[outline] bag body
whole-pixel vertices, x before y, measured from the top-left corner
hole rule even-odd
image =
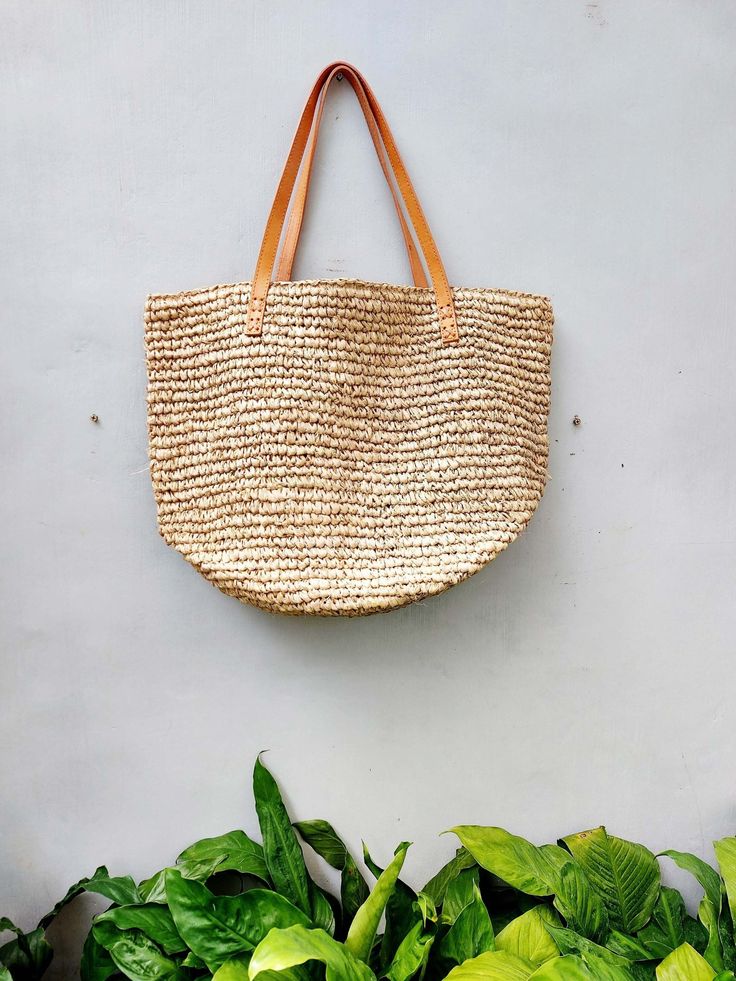
[[[148,297],[146,308],[149,446],[160,533],[165,540],[224,592],[270,611],[295,614],[356,615],[385,611],[440,592],[477,571],[504,549],[525,527],[543,494],[547,470],[552,308],[546,297],[500,290],[449,288],[429,230],[375,97],[358,71],[340,62],[323,70],[308,101],[274,202],[255,275],[250,282]],[[393,186],[416,286],[399,286],[348,280],[290,281],[290,269],[299,235],[326,89],[338,72],[355,88],[388,180],[392,172],[427,264],[428,282]],[[277,280],[271,278],[287,210],[299,176]]]

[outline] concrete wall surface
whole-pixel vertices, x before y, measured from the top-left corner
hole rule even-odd
[[[284,787],[296,818],[328,817],[356,849],[362,836],[383,859],[400,839],[414,840],[405,876],[417,886],[453,849],[438,833],[458,822],[499,824],[540,842],[604,822],[618,835],[710,856],[710,840],[736,831],[734,689],[736,514],[736,275],[735,153],[736,9],[730,0],[462,0],[456,1],[126,0],[5,0],[0,11],[2,370],[2,646],[0,910],[29,928],[75,880],[101,863],[139,877],[169,862],[191,840],[239,827],[256,834],[249,773],[259,749]],[[301,106],[317,70],[336,57],[361,66],[385,107],[444,256],[451,283],[547,293],[556,305],[550,483],[529,531],[486,570],[440,597],[388,615],[357,620],[278,618],[245,606],[215,591],[158,537],[147,463],[142,311],[145,294],[250,279],[272,195]],[[399,227],[357,105],[345,85],[330,96],[297,276],[408,281]],[[57,925],[57,977],[68,977],[93,900],[85,900]]]

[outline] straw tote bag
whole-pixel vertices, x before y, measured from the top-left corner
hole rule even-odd
[[[320,72],[300,119],[270,213],[252,281],[150,296],[145,307],[150,457],[160,531],[165,540],[224,592],[268,610],[292,614],[357,615],[389,610],[445,590],[484,567],[524,529],[541,497],[546,480],[552,310],[546,297],[497,289],[451,288],[427,222],[376,97],[357,69],[338,62]],[[395,201],[410,260],[414,286],[400,286],[343,279],[291,281],[291,266],[300,232],[326,90],[336,74],[346,79],[355,91]],[[290,202],[291,210],[276,278],[272,276]],[[402,202],[416,237],[416,244],[402,210]]]

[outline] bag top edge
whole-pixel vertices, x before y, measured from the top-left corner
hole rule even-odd
[[[368,281],[352,278],[336,278],[332,279],[303,279],[288,281],[275,281],[271,287],[316,286],[341,286],[370,287],[391,290],[417,296],[434,293],[431,287],[419,287],[411,285]],[[250,290],[250,280],[232,283],[222,283],[176,292],[153,292],[147,295],[147,303],[154,301],[173,301],[179,298],[191,297],[221,291]],[[547,295],[501,288],[481,287],[452,286],[453,294],[480,293],[513,299],[532,300],[543,303],[551,308],[551,298]]]

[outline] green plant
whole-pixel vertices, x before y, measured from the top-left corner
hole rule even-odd
[[[80,963],[82,981],[253,981],[413,981],[586,981],[726,981],[735,979],[736,837],[714,843],[720,873],[696,856],[672,850],[656,856],[641,845],[611,836],[603,827],[571,835],[554,844],[536,846],[499,828],[465,825],[451,829],[460,841],[455,856],[417,893],[399,877],[410,845],[402,842],[385,868],[378,867],[364,845],[364,863],[375,880],[372,888],[332,826],[324,820],[291,823],[276,782],[258,759],[252,783],[263,845],[239,831],[200,841],[183,851],[174,865],[137,884],[130,876],[112,877],[104,867],[74,885],[33,931],[25,933],[4,917],[0,929],[15,934],[0,950],[0,981],[35,981],[43,976],[53,954],[44,932],[60,911],[83,892],[97,893],[111,902],[109,909],[94,918]],[[693,876],[704,890],[696,918],[688,915],[681,893],[662,884],[658,857],[666,857]],[[340,874],[339,898],[317,884],[308,871],[302,843]]]

